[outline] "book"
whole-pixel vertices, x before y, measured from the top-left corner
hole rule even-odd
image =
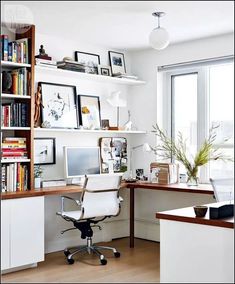
[[[2,49],[1,54],[2,52],[2,60],[7,61],[8,61],[8,35],[4,34],[2,36],[1,34],[1,39]]]

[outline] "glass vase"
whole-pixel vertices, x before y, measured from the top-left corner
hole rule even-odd
[[[198,186],[199,180],[199,178],[197,176],[193,175],[188,175],[187,184],[189,186]]]

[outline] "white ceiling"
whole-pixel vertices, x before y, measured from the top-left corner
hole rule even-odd
[[[19,5],[16,11],[14,18],[21,21],[27,21],[36,25],[37,32],[47,34],[58,36],[65,38],[72,38],[76,37],[89,43],[107,46],[118,49],[139,49],[148,48],[148,36],[151,31],[156,25],[156,20],[151,14],[155,11],[164,11],[167,15],[161,19],[161,26],[167,29],[169,33],[171,43],[186,41],[234,32],[234,1],[56,1],[1,1],[2,11],[2,21],[9,21],[9,17],[5,17],[6,14],[4,5]]]

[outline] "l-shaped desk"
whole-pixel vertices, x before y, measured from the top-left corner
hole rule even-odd
[[[190,187],[185,184],[181,183],[164,185],[155,183],[143,182],[136,182],[134,183],[123,183],[121,188],[128,188],[130,191],[130,247],[133,248],[134,246],[134,224],[135,214],[134,210],[135,196],[135,189],[145,189],[156,190],[177,192],[205,194],[209,195],[213,195],[213,190],[210,184],[201,184],[198,186],[190,186]],[[73,193],[79,193],[83,191],[81,186],[72,185],[70,186],[54,187],[42,188],[38,190],[34,190],[19,192],[9,192],[1,194],[1,200],[10,199],[40,196],[57,195],[61,195]]]

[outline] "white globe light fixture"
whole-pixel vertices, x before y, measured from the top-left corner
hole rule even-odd
[[[163,12],[155,12],[151,14],[153,15],[153,16],[158,18],[158,27],[154,29],[153,30],[150,34],[149,39],[149,43],[151,47],[157,50],[161,50],[167,47],[169,43],[169,35],[167,31],[164,28],[160,27],[160,17],[164,16],[166,14]]]

